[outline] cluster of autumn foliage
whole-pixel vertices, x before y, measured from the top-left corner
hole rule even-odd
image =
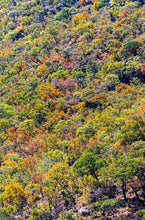
[[[4,0],[0,4],[0,219],[20,219],[39,220],[44,219],[53,220],[112,219],[145,219],[145,73],[145,9],[144,0],[132,1],[116,0]]]

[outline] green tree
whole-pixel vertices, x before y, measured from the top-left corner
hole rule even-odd
[[[101,158],[97,156],[96,157],[93,153],[87,152],[89,153],[85,153],[79,158],[81,159],[76,160],[73,166],[74,171],[80,175],[80,176],[87,175],[91,174],[91,175],[97,179],[98,179],[98,171],[100,168],[105,166],[105,161]]]
[[[126,41],[123,45],[123,48],[121,49],[120,54],[122,57],[126,58],[130,55],[136,56],[137,52],[137,51],[141,45],[141,43],[139,41],[135,40],[130,40]]]
[[[102,168],[101,173],[105,178],[113,179],[117,181],[121,182],[121,186],[125,202],[127,202],[126,189],[127,183],[132,180],[132,182],[134,177],[138,177],[141,173],[142,167],[143,169],[144,163],[143,156],[141,157],[133,157],[129,154],[127,155],[123,155],[119,157],[120,158],[116,160],[110,165],[106,168]]]
[[[64,7],[61,11],[56,14],[55,19],[57,20],[61,20],[66,19],[70,16],[71,12],[69,8]]]

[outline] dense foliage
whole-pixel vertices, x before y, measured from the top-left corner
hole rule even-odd
[[[0,5],[0,219],[27,219],[31,220],[50,219],[70,219],[74,220],[91,219],[145,219],[145,87],[145,9],[144,0],[132,1],[116,0],[3,0]]]

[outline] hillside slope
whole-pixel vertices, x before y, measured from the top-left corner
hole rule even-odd
[[[105,220],[145,219],[145,87],[145,0],[136,1],[114,0],[70,0],[3,0],[0,4],[0,184],[0,219],[27,219],[31,220],[52,219],[88,220],[96,219]]]

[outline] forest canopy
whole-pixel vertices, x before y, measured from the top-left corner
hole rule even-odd
[[[0,184],[0,219],[22,219],[36,220],[47,219],[51,220],[112,219],[145,219],[145,73],[145,1],[104,0],[3,0],[0,5]]]

